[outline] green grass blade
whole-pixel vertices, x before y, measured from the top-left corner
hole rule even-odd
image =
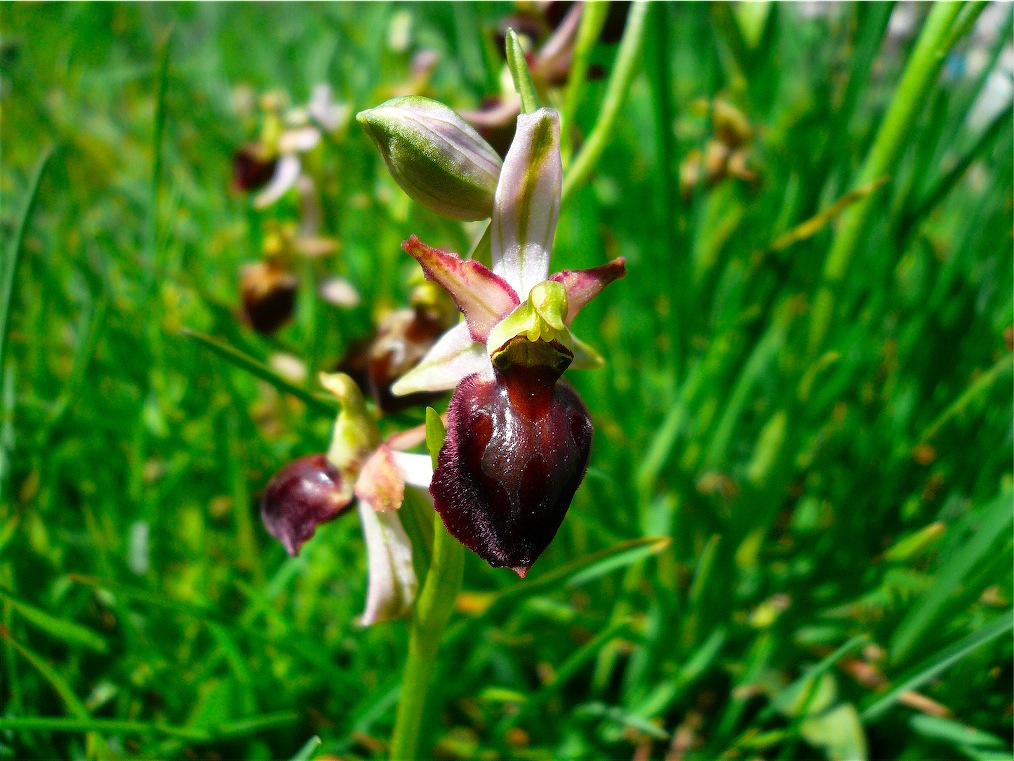
[[[77,623],[58,618],[17,598],[4,588],[0,587],[0,598],[4,599],[12,609],[17,611],[25,620],[37,628],[53,637],[71,645],[77,645],[99,653],[105,653],[108,649],[107,642],[100,636],[91,630]]]
[[[13,305],[14,286],[20,261],[25,238],[38,198],[38,193],[41,182],[53,154],[53,148],[44,151],[36,166],[29,184],[24,207],[19,218],[14,238],[6,260],[0,294],[0,370],[5,367],[7,345],[10,327],[10,317]],[[4,481],[0,474],[0,484]]]
[[[612,75],[609,80],[597,121],[582,148],[565,172],[562,193],[561,206],[580,187],[584,184],[609,141],[613,138],[617,121],[641,62],[649,3],[644,0],[635,0],[631,6]]]
[[[331,398],[322,394],[314,394],[301,387],[291,383],[257,360],[220,340],[196,331],[184,329],[183,334],[194,340],[217,355],[254,376],[268,383],[280,391],[299,399],[316,411],[333,415],[340,411],[340,406]]]
[[[85,705],[77,695],[72,687],[60,673],[43,658],[15,639],[8,630],[0,627],[0,639],[4,639],[10,644],[30,663],[61,698],[68,712],[78,719],[90,719],[90,713]]]
[[[914,603],[906,616],[896,629],[889,648],[893,662],[898,663],[905,660],[924,637],[935,630],[943,613],[956,607],[982,590],[963,588],[981,561],[988,559],[992,549],[1001,535],[1009,534],[1014,515],[1011,510],[1011,492],[1003,491],[989,506],[982,510],[982,519],[978,530],[936,575],[934,583],[924,595]]]
[[[912,670],[884,695],[876,699],[860,714],[864,722],[876,720],[896,703],[901,695],[908,691],[915,690],[980,647],[1009,632],[1014,630],[1014,609],[928,658]]]

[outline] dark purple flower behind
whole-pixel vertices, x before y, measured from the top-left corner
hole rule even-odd
[[[268,484],[261,505],[261,516],[269,532],[282,543],[290,555],[296,556],[304,543],[313,537],[318,526],[335,518],[350,509],[352,502],[351,490],[343,488],[341,475],[322,453],[302,457],[289,463],[276,473]]]

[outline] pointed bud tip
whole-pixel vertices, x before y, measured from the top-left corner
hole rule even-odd
[[[511,569],[522,579],[524,579],[530,569],[530,566],[519,566]]]

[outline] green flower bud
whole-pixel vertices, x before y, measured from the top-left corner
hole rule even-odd
[[[358,113],[357,119],[380,151],[392,177],[409,196],[430,210],[447,217],[463,220],[477,220],[490,217],[502,162],[493,148],[469,125],[451,109],[436,101],[416,96],[393,98],[378,107]]]

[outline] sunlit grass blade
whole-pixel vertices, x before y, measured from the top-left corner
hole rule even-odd
[[[458,607],[472,614],[485,614],[492,606],[507,603],[516,604],[520,599],[561,588],[573,588],[640,561],[665,550],[672,541],[667,537],[645,537],[624,542],[572,561],[541,576],[529,577],[524,584],[515,585],[499,593],[467,593],[458,602]]]

